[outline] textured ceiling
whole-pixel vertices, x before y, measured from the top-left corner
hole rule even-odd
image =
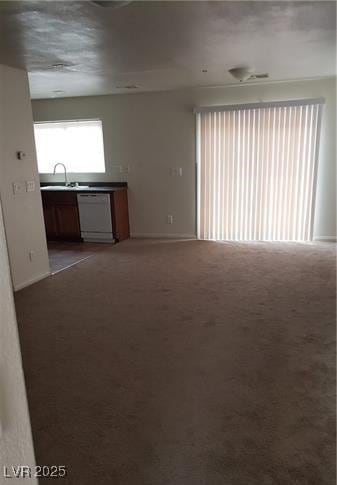
[[[169,89],[191,86],[234,84],[234,80],[227,71],[234,66],[247,65],[254,67],[259,72],[269,72],[271,81],[331,76],[335,75],[336,63],[336,3],[332,1],[279,1],[190,1],[116,2],[115,6],[105,8],[88,1],[13,1],[0,1],[0,63],[28,69],[32,98],[105,94],[128,91],[119,87],[129,85],[139,86],[136,92]],[[66,67],[51,66],[62,62]]]

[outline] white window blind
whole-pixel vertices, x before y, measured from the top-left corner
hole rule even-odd
[[[35,139],[37,154],[38,168],[40,173],[53,173],[53,169],[55,164],[60,162],[65,164],[68,172],[78,173],[105,172],[104,147],[103,143],[102,122],[99,120],[81,120],[79,121],[47,122],[34,124]]]
[[[286,104],[282,103],[203,109],[197,113],[198,212],[198,235],[199,239],[246,241],[307,241],[312,239],[313,213],[322,100],[313,100]]]

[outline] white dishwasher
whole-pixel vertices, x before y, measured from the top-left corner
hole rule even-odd
[[[99,242],[114,242],[112,227],[111,209],[110,202],[110,194],[94,193],[81,193],[77,195],[79,211],[81,235],[84,241]]]

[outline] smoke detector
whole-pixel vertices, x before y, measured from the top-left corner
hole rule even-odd
[[[233,77],[241,82],[245,82],[245,81],[257,79],[268,78],[270,74],[266,73],[260,74],[256,74],[254,69],[249,67],[236,67],[238,68],[233,68],[228,71]]]

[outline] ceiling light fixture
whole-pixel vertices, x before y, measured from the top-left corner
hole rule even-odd
[[[100,7],[107,8],[111,8],[115,9],[118,8],[123,7],[129,4],[133,0],[126,1],[112,0],[104,0],[100,1],[92,0],[92,3]]]
[[[233,77],[241,82],[245,82],[245,81],[257,79],[268,78],[270,74],[266,73],[260,74],[255,74],[255,70],[253,68],[249,67],[236,67],[238,68],[233,68],[228,71]]]
[[[67,67],[69,67],[69,65],[61,62],[57,63],[52,64],[52,68],[57,69],[61,69]]]

